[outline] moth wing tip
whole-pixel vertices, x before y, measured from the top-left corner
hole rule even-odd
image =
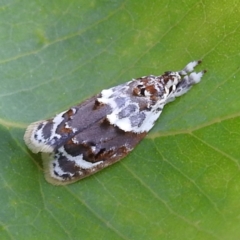
[[[24,141],[27,146],[33,153],[44,152],[51,152],[53,151],[53,147],[45,144],[44,143],[40,143],[35,140],[33,134],[34,136],[34,132],[40,124],[44,122],[44,120],[39,121],[35,122],[34,122],[29,125],[26,130],[23,137]]]
[[[69,183],[62,181],[60,181],[60,180],[53,177],[50,172],[49,169],[44,169],[44,176],[46,181],[51,184],[57,186],[63,185],[67,185]]]
[[[80,179],[64,180],[65,179],[61,180],[56,178],[52,176],[51,171],[50,173],[50,169],[48,169],[44,168],[44,176],[46,181],[51,184],[57,186],[63,186],[74,183],[75,182],[79,180]]]
[[[61,181],[53,177],[53,171],[54,171],[52,167],[51,166],[53,159],[50,154],[46,153],[42,153],[41,155],[43,164],[44,174],[45,180],[49,183],[53,185],[63,185]]]
[[[36,128],[42,121],[38,121],[38,122],[31,123],[27,128],[24,134],[24,137],[23,138],[25,143],[28,147],[33,153],[38,153],[39,151],[39,150],[35,143],[32,141],[32,137],[33,133]]]
[[[41,155],[42,157],[44,173],[45,180],[49,183],[56,186],[62,186],[70,184],[75,182],[79,180],[80,179],[76,179],[66,180],[60,177],[54,177],[54,167],[51,167],[51,165],[54,159],[51,154],[47,153],[42,153]]]

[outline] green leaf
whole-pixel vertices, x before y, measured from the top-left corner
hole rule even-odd
[[[240,10],[238,1],[198,1],[194,0],[180,1],[159,0],[147,1],[107,1],[101,0],[93,1],[54,1],[0,0],[0,72],[1,76],[0,99],[0,151],[1,155],[0,168],[1,173],[0,194],[0,239],[115,239],[225,239],[234,240],[240,238],[240,133],[240,76],[239,69],[240,57],[239,44],[240,40],[239,21]],[[207,69],[208,73],[203,77],[202,81],[187,94],[166,106],[155,127],[130,155],[120,162],[88,178],[66,187],[52,186],[44,180],[40,156],[31,153],[26,147],[22,139],[25,129],[29,123],[50,117],[88,98],[104,89],[127,81],[133,78],[151,74],[159,75],[168,70],[179,70],[189,62],[200,59],[204,61],[197,70]]]

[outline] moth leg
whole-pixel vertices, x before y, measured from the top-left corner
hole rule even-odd
[[[201,63],[203,61],[199,60],[197,61],[193,61],[187,64],[182,70],[178,72],[181,76],[184,76],[191,72],[193,72],[195,67]]]
[[[188,91],[189,91],[192,86],[192,85],[196,84],[200,82],[202,77],[206,72],[206,70],[199,72],[198,73],[194,72],[194,68],[201,63],[200,59],[199,61],[193,61],[189,63],[185,66],[183,70],[176,72],[180,75],[181,79],[177,85],[175,91],[172,92],[168,97],[166,101],[166,103],[168,103],[174,101],[175,98],[180,96],[184,94]]]
[[[202,71],[198,73],[194,72],[193,72],[189,75],[187,75],[183,78],[181,82],[180,81],[176,87],[175,97],[178,97],[184,94],[188,91],[189,91],[192,86],[193,85],[199,82],[206,71]]]
[[[184,69],[178,72],[182,78],[182,80],[177,84],[176,88],[175,97],[181,96],[182,95],[186,93],[194,84],[199,83],[206,70],[199,72],[198,73],[194,72],[194,68],[201,63],[200,59],[199,61],[194,61],[187,64]]]

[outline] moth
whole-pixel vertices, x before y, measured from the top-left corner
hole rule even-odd
[[[180,96],[184,94],[195,84],[199,82],[206,71],[194,72],[194,68],[202,61],[192,61],[183,70],[174,72],[169,70],[160,76],[144,76],[105,90],[80,104],[58,114],[53,118],[32,123],[27,128],[24,136],[24,140],[29,149],[35,153],[41,152],[46,180],[50,183],[57,185],[62,185],[69,184],[93,174],[118,161],[124,157],[142,140],[158,119],[165,105]]]

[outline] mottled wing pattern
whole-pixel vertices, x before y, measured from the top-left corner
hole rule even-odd
[[[99,94],[70,109],[55,116],[54,118],[33,123],[27,128],[24,139],[29,148],[35,153],[42,152],[43,163],[46,178],[50,183],[57,184],[68,184],[90,175],[116,162],[128,154],[140,141],[154,125],[160,115],[165,104],[173,100],[177,97],[187,92],[193,84],[198,83],[203,75],[204,71],[197,73],[193,72],[195,66],[201,62],[195,61],[188,64],[183,70],[176,72],[167,72],[160,76],[151,76],[142,77],[103,91]]]

